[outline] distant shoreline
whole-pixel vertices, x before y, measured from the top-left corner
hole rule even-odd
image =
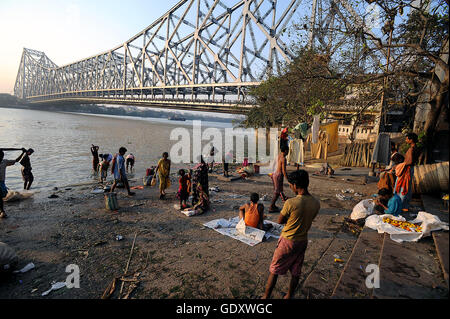
[[[161,110],[148,109],[144,109],[133,106],[123,105],[125,106],[113,106],[115,107],[100,105],[72,105],[69,111],[65,105],[48,105],[34,106],[19,104],[21,105],[5,104],[0,104],[0,108],[26,109],[43,111],[64,112],[99,115],[123,116],[144,118],[167,119],[169,116],[174,114],[181,115],[187,120],[199,120],[211,122],[230,123],[235,121],[240,122],[239,116],[234,119],[232,117],[210,116],[197,114],[187,111],[182,111],[178,112]]]

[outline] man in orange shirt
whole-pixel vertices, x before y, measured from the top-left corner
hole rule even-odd
[[[239,215],[240,219],[244,219],[245,224],[250,227],[257,228],[263,230],[264,204],[258,203],[259,199],[259,195],[256,193],[252,193],[250,197],[250,203],[244,204],[240,209]]]

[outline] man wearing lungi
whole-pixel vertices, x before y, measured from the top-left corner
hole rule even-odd
[[[277,281],[278,275],[285,275],[289,269],[291,273],[291,278],[288,291],[284,298],[289,299],[293,297],[300,277],[305,253],[308,243],[307,233],[311,227],[313,221],[320,209],[320,202],[308,192],[309,180],[308,173],[304,170],[298,170],[289,174],[288,179],[290,188],[297,196],[287,200],[284,205],[277,222],[280,224],[285,224],[274,253],[272,261],[269,270],[270,272],[263,299],[270,298],[273,289]]]
[[[274,190],[274,195],[271,204],[269,208],[269,213],[279,212],[281,210],[276,206],[276,202],[280,196],[284,202],[287,199],[283,191],[284,176],[287,180],[286,165],[286,158],[289,152],[289,148],[283,145],[281,148],[281,152],[278,156],[277,161],[277,168],[275,172],[271,176],[273,182]]]

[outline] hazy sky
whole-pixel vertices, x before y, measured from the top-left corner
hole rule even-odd
[[[13,93],[14,86],[22,52],[24,47],[44,52],[52,61],[61,66],[111,49],[123,43],[144,29],[178,2],[178,0],[90,0],[0,0],[0,93]]]

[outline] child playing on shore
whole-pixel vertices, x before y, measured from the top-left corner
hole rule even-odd
[[[190,182],[189,176],[185,173],[184,169],[180,169],[179,172],[180,177],[179,182],[179,189],[177,195],[180,201],[180,209],[184,209],[188,206],[187,205],[186,203],[189,197],[189,193],[188,191],[189,187],[188,183]]]

